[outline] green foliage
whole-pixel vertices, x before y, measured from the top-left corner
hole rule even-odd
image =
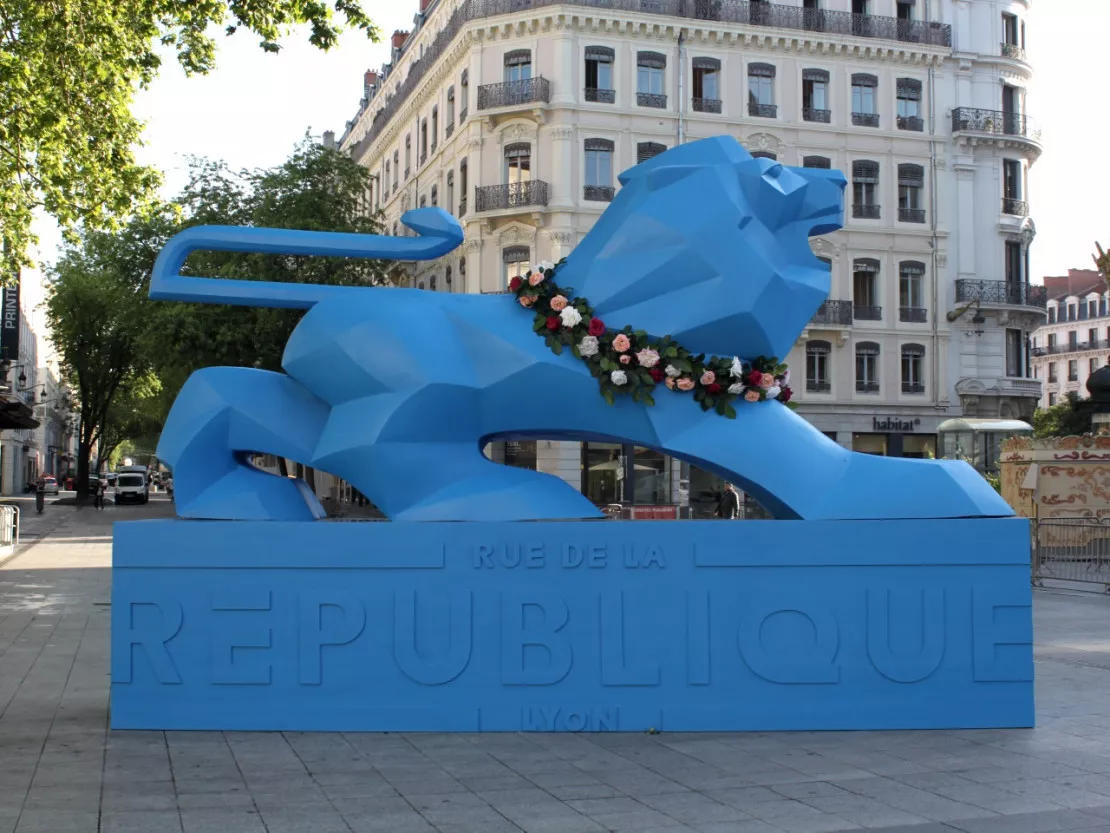
[[[1097,254],[1092,255],[1096,267],[1107,284],[1110,285],[1110,252],[1104,251],[1100,244],[1096,242],[1095,245]]]
[[[1082,400],[1074,393],[1069,393],[1066,399],[1048,408],[1036,410],[1033,417],[1034,438],[1043,438],[1082,435],[1092,433],[1091,412],[1083,412],[1077,407]]]
[[[309,24],[311,44],[326,50],[335,44],[342,28],[337,16],[375,41],[379,34],[356,0],[249,0],[0,0],[0,226],[3,248],[0,272],[11,274],[27,260],[34,211],[43,209],[68,229],[80,224],[87,229],[118,228],[118,220],[148,202],[160,178],[156,172],[139,164],[133,154],[143,128],[130,110],[136,90],[151,83],[160,68],[159,46],[171,48],[187,73],[207,73],[214,67],[216,46],[209,27],[222,26],[229,35],[243,27],[259,37],[262,50],[278,51],[277,40],[294,24]]]

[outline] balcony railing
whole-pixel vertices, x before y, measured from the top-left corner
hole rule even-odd
[[[863,204],[853,204],[853,217],[863,219],[881,219],[881,208],[879,205]]]
[[[1004,214],[1024,217],[1028,215],[1028,205],[1025,201],[1018,199],[1004,197],[1002,201],[1002,213]]]
[[[748,111],[750,117],[771,118],[777,118],[777,105],[771,104],[765,104],[749,102]]]
[[[803,120],[813,122],[830,123],[831,119],[831,111],[826,109],[820,109],[809,107],[803,107]]]
[[[876,127],[880,127],[880,118],[878,113],[866,113],[852,112],[852,122],[854,126]]]
[[[925,308],[911,307],[899,307],[899,319],[901,322],[916,323],[927,323],[927,311]]]
[[[718,99],[702,98],[693,98],[692,101],[693,110],[697,112],[716,113],[721,113],[722,109],[722,101]]]
[[[598,103],[615,104],[616,95],[615,90],[610,89],[592,88],[587,87],[584,90],[585,101]]]
[[[954,108],[952,115],[952,132],[969,132],[1016,136],[1027,138],[1039,142],[1041,132],[1026,114],[966,107]]]
[[[1002,57],[1023,61],[1026,61],[1026,53],[1025,49],[1015,44],[1003,42],[1000,45],[1000,53]]]
[[[924,130],[924,122],[921,117],[909,116],[897,116],[897,128],[903,130],[921,132]]]
[[[904,208],[899,208],[899,221],[910,223],[924,223],[926,219],[924,209]]]
[[[827,300],[820,306],[811,323],[817,325],[850,326],[853,320],[853,305],[851,301]]]
[[[548,183],[538,180],[523,182],[479,187],[475,189],[475,209],[479,212],[530,207],[547,206],[549,189]]]
[[[902,382],[902,392],[910,394],[923,394],[925,391],[925,386],[923,383],[915,382]]]
[[[1110,340],[1104,339],[1098,339],[1091,341],[1061,344],[1057,343],[1044,346],[1033,347],[1030,353],[1034,356],[1059,355],[1078,352],[1110,349]]]
[[[583,191],[584,199],[590,201],[603,201],[607,202],[612,201],[615,195],[615,187],[609,186],[585,185]]]
[[[666,108],[667,104],[667,96],[663,94],[656,94],[637,92],[637,105],[645,107],[662,108]]]
[[[806,392],[828,393],[831,392],[831,382],[827,380],[807,379],[806,382]]]
[[[860,380],[856,380],[856,391],[864,393],[878,393],[880,389],[878,381]]]
[[[856,320],[877,321],[882,321],[882,306],[869,306],[856,304],[854,307],[854,317]]]
[[[550,81],[542,77],[538,77],[478,86],[477,109],[482,110],[495,108],[519,106],[536,103],[548,103],[550,99]]]
[[[1047,305],[1047,292],[1045,287],[1001,281],[965,279],[957,279],[956,284],[956,303],[976,301],[986,304],[994,304],[1038,307],[1044,309]]]
[[[746,0],[469,0],[460,4],[421,56],[410,64],[403,81],[388,94],[382,93],[365,103],[359,114],[384,102],[373,114],[369,129],[353,150],[356,156],[375,139],[404,107],[465,26],[471,22],[530,9],[562,5],[744,24],[837,35],[892,40],[942,47],[952,47],[952,33],[950,24],[854,14],[849,12],[805,9],[794,6],[750,2]],[[465,110],[460,112],[460,123],[465,117]]]

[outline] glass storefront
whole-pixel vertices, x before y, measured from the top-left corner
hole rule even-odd
[[[621,502],[621,482],[624,476],[625,465],[623,447],[619,444],[588,442],[582,444],[582,466],[583,476],[582,491],[595,505],[602,506]]]
[[[887,455],[887,434],[853,433],[852,450],[861,453],[883,456]]]
[[[929,458],[936,457],[937,447],[936,435],[914,434],[853,433],[852,450],[860,453],[909,458]]]

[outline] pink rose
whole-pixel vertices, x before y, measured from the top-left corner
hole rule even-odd
[[[533,272],[528,279],[529,285],[534,287],[538,285],[543,282],[544,278],[544,274],[541,272]]]
[[[563,295],[557,295],[551,299],[550,304],[552,310],[558,312],[564,309],[568,305],[568,301]]]
[[[536,299],[535,296],[526,296],[528,295],[519,297],[519,303],[524,307],[531,307],[534,303]]]
[[[749,402],[756,402],[760,401],[761,394],[758,390],[748,389],[744,395],[745,400]]]
[[[659,362],[660,358],[659,353],[652,349],[644,349],[635,354],[639,365],[645,368],[653,368]]]
[[[684,391],[688,391],[694,388],[695,384],[693,380],[684,376],[676,382],[678,389]]]
[[[668,376],[665,380],[665,384],[668,389],[673,390],[675,389],[675,380]]]
[[[712,384],[716,381],[716,377],[714,371],[707,371],[700,377],[700,382],[703,386],[707,386]]]
[[[629,364],[632,358],[629,354],[625,354],[620,356],[620,362],[623,364]]]
[[[631,343],[629,339],[625,334],[621,333],[614,338],[612,344],[613,349],[618,352],[625,352],[631,347]]]
[[[759,385],[763,390],[767,390],[774,386],[775,382],[774,376],[771,374],[763,373]]]

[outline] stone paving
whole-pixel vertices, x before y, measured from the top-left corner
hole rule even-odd
[[[732,833],[826,833],[860,829],[905,833],[1051,833],[1057,831],[1110,832],[1110,597],[1055,591],[1036,591],[1038,729],[1016,731],[649,735],[424,735],[108,732],[109,529],[112,519],[168,513],[168,503],[91,511],[49,506],[41,528],[53,530],[23,546],[0,570],[0,833],[446,833],[600,833],[604,831]]]

